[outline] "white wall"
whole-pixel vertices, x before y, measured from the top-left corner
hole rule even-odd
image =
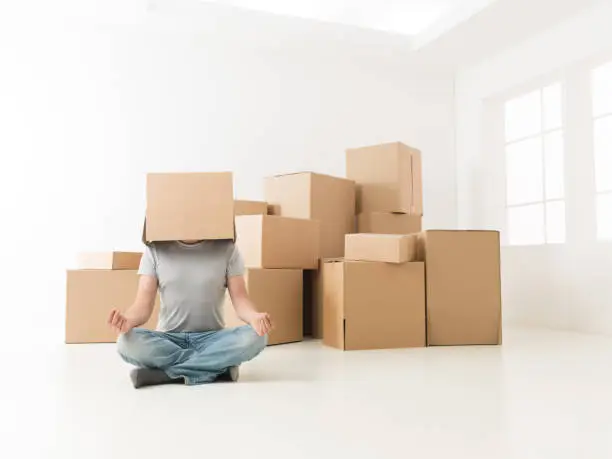
[[[149,171],[234,170],[236,196],[244,198],[262,198],[262,177],[276,173],[306,169],[343,176],[345,147],[400,139],[424,150],[426,224],[450,228],[456,223],[455,178],[453,155],[453,78],[410,66],[359,31],[233,10],[193,1],[95,0],[36,1],[6,5],[0,13],[0,90],[1,152],[2,238],[7,246],[2,264],[4,304],[12,309],[9,322],[62,340],[64,270],[79,250],[138,249],[144,208],[145,173]]]
[[[612,333],[612,307],[609,300],[612,296],[612,245],[595,241],[593,165],[592,146],[587,141],[591,127],[588,97],[575,99],[571,94],[588,94],[587,69],[600,57],[607,56],[612,60],[612,29],[609,25],[612,9],[610,2],[602,3],[569,20],[484,62],[461,71],[457,79],[456,105],[458,202],[459,226],[504,228],[504,189],[503,152],[492,148],[492,99],[516,88],[549,78],[563,78],[569,88],[566,103],[566,123],[574,127],[566,132],[566,177],[568,240],[564,246],[519,247],[503,249],[504,310],[505,321],[590,332]]]

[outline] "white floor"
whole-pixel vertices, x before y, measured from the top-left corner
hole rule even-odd
[[[427,458],[608,459],[612,457],[612,339],[600,337],[535,330],[509,330],[503,347],[436,348],[388,351],[342,352],[325,348],[317,341],[268,348],[257,360],[242,367],[242,381],[196,387],[170,386],[139,390],[132,389],[124,366],[110,345],[58,346],[32,350],[28,345],[0,351],[3,367],[0,383],[0,458],[94,459],[207,457],[242,458]]]

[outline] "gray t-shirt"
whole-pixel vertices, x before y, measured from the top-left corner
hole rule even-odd
[[[234,243],[227,240],[212,240],[189,244],[178,242],[157,242],[147,246],[140,263],[139,274],[156,277],[158,281],[161,304],[157,329],[164,332],[197,332],[218,330],[224,328],[223,311],[223,304],[228,277],[244,275],[244,264],[239,252]]]

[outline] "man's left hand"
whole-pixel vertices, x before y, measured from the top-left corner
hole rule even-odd
[[[264,312],[258,312],[253,315],[249,323],[259,336],[263,336],[269,333],[273,328],[271,320],[269,314]]]

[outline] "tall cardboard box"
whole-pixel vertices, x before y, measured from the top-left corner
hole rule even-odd
[[[234,212],[236,216],[243,215],[268,215],[268,205],[265,201],[234,200]]]
[[[345,259],[359,261],[375,261],[391,263],[403,263],[416,260],[416,245],[417,235],[371,234],[364,234],[358,233],[346,235]]]
[[[417,256],[426,263],[427,321],[428,345],[492,345],[501,343],[501,292],[500,269],[500,240],[498,231],[473,231],[429,230],[419,234]]]
[[[302,172],[265,178],[265,197],[272,207],[273,212],[278,215],[286,217],[317,220],[320,224],[320,250],[319,254],[321,258],[341,257],[344,253],[344,235],[355,231],[355,183],[351,180],[310,172]]]
[[[107,324],[110,311],[114,308],[125,310],[133,303],[137,290],[139,278],[136,270],[71,270],[67,271],[66,320],[66,328],[65,343],[111,343],[116,341],[117,335]],[[156,299],[153,315],[143,327],[151,329],[156,328],[160,301]]]
[[[384,212],[390,213],[394,212],[418,215],[423,215],[421,152],[400,142],[390,143],[366,147],[350,149],[346,150],[346,163],[347,177],[355,181],[357,185],[357,208],[359,213]]]
[[[248,269],[245,275],[248,293],[250,297],[259,310],[267,312],[271,315],[274,328],[270,334],[268,345],[294,342],[303,340],[302,281],[302,271],[297,269]],[[224,308],[226,328],[245,325],[237,316],[231,302],[230,295],[226,294]]]
[[[78,269],[100,269],[123,270],[138,270],[143,252],[90,252],[78,253],[77,260]]]
[[[232,174],[228,172],[216,173],[148,173],[146,194],[147,202],[144,238],[147,242],[156,241],[234,239],[234,207]]]
[[[323,264],[323,342],[327,345],[345,350],[378,349],[413,347],[422,347],[426,345],[425,326],[425,306],[424,265],[420,262],[398,264],[335,260],[325,260]]]
[[[314,269],[318,266],[319,252],[319,221],[264,215],[249,215],[236,217],[237,244],[243,257],[246,266],[250,268],[277,268]]]
[[[422,228],[422,216],[418,215],[414,215],[397,213],[389,213],[376,212],[372,213],[362,213],[357,216],[357,233],[364,233],[391,234],[409,234],[421,232]]]
[[[317,220],[320,225],[320,258],[329,258],[342,257],[344,253],[344,235],[355,232],[355,212],[356,202],[354,181],[348,179],[310,172],[300,172],[269,177],[265,181],[265,199],[270,203],[269,210],[270,214],[288,217]],[[304,309],[305,319],[305,333],[309,333],[316,338],[322,338],[322,306],[320,300],[322,296],[320,274],[315,271],[304,273],[305,281],[304,285],[305,295]]]

